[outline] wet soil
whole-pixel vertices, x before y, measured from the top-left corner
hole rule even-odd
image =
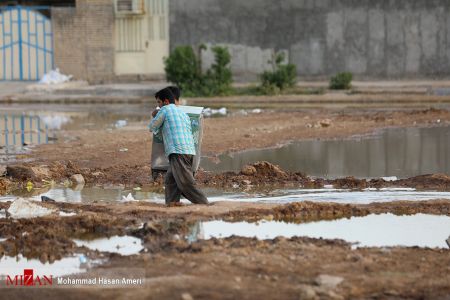
[[[442,126],[450,123],[450,111],[441,109],[425,109],[390,111],[375,111],[367,109],[339,110],[315,110],[287,112],[277,111],[264,111],[260,114],[236,115],[225,118],[211,118],[205,119],[204,135],[202,146],[203,155],[216,156],[222,153],[251,149],[273,147],[281,145],[293,140],[310,139],[325,139],[346,138],[356,135],[372,134],[378,130],[389,127]],[[118,182],[121,178],[121,174],[130,169],[134,171],[150,166],[151,136],[144,123],[130,125],[122,129],[110,131],[102,130],[73,130],[61,132],[59,136],[59,143],[38,146],[31,155],[24,156],[35,160],[35,164],[50,164],[56,162],[66,162],[71,161],[81,168],[89,167],[108,171],[111,175],[115,174]],[[119,150],[126,148],[125,152]]]
[[[289,112],[266,112],[244,116],[236,116],[206,119],[202,152],[207,155],[216,156],[224,152],[277,146],[293,140],[343,138],[365,134],[374,134],[378,130],[389,127],[438,126],[450,124],[450,111],[439,109],[427,109],[392,111],[375,111],[358,109],[349,111],[324,110]],[[64,180],[74,174],[82,174],[88,184],[99,184],[152,185],[150,158],[151,148],[151,135],[145,128],[144,124],[131,124],[125,128],[117,130],[73,130],[60,132],[58,143],[38,146],[30,154],[20,155],[18,159],[32,159],[31,163],[23,164],[19,162],[12,164],[19,168],[24,164],[29,169],[18,170],[9,170],[9,176],[22,182],[29,180],[40,186],[42,179]],[[215,185],[226,187],[236,185],[249,185],[247,181],[251,180],[250,185],[266,185],[270,183],[310,187],[319,187],[325,183],[319,180],[313,182],[300,173],[271,176],[262,173],[256,177],[240,177],[230,173],[212,175],[201,171],[198,174],[199,182],[204,185]],[[348,179],[332,182],[338,187],[347,187],[364,188],[364,186],[383,186],[387,184],[381,181],[370,183]],[[416,178],[412,187],[422,187],[421,178]],[[1,181],[0,191],[8,190],[7,181]],[[42,167],[38,170],[29,171],[30,167]],[[424,184],[424,188],[436,188]],[[411,186],[408,182],[401,182],[407,186]]]
[[[283,205],[256,203],[218,202],[208,206],[193,206],[169,207],[147,202],[78,204],[68,203],[45,203],[44,206],[67,212],[76,212],[77,216],[63,217],[57,215],[25,220],[0,219],[0,234],[8,240],[0,242],[0,252],[4,255],[22,254],[26,257],[50,262],[74,253],[85,253],[89,258],[104,257],[109,259],[106,264],[91,271],[105,274],[117,268],[144,268],[147,280],[146,286],[129,288],[93,288],[3,289],[2,296],[9,299],[59,299],[63,297],[69,299],[89,298],[108,299],[139,298],[154,299],[401,299],[448,299],[450,295],[450,250],[407,247],[351,249],[351,245],[341,240],[325,240],[300,237],[263,240],[235,237],[199,241],[190,243],[183,238],[197,221],[219,219],[234,221],[282,220],[300,223],[368,215],[372,213],[414,214],[423,213],[450,216],[450,199],[418,202],[403,201],[362,205],[302,202]],[[155,181],[150,178],[151,136],[141,125],[120,130],[109,131],[93,130],[75,130],[61,133],[59,144],[38,146],[28,157],[34,159],[33,163],[11,165],[6,177],[0,177],[0,189],[3,194],[13,188],[24,187],[30,179],[35,187],[45,185],[47,181],[65,182],[74,174],[82,174],[88,185],[105,185],[118,184],[146,186],[162,190],[162,177]],[[319,110],[314,112],[277,112],[206,120],[203,151],[214,156],[223,152],[275,146],[293,140],[309,138],[345,138],[360,134],[370,134],[379,129],[398,126],[436,126],[450,123],[450,112],[445,110],[422,109],[410,111],[372,111],[360,110],[343,112]],[[260,162],[244,168],[240,173],[213,174],[202,171],[197,172],[197,181],[201,186],[238,190],[269,190],[277,188],[318,188],[329,184],[337,188],[362,189],[370,187],[411,187],[419,189],[450,190],[450,177],[444,174],[432,174],[394,181],[357,179],[352,177],[330,180],[312,178],[303,173],[288,172],[266,162]],[[100,237],[126,234],[141,238],[146,249],[138,255],[126,257],[115,254],[101,253],[74,245],[73,238]],[[330,288],[318,282],[317,276],[323,274],[341,277],[344,281],[336,287]],[[9,207],[10,202],[2,202],[0,206],[2,210]]]
[[[273,164],[262,161],[249,165],[245,165],[239,173],[229,172],[215,174],[201,170],[196,173],[197,184],[203,188],[207,187],[228,191],[269,192],[276,189],[316,188],[331,187],[341,189],[361,190],[369,188],[413,188],[420,190],[450,191],[450,176],[443,174],[432,174],[416,176],[411,178],[394,180],[374,179],[360,179],[349,177],[334,179],[312,178],[300,172],[288,172]],[[69,179],[76,174],[81,174],[88,185],[108,186],[118,184],[130,187],[142,186],[155,192],[163,192],[164,182],[162,173],[155,179],[150,177],[151,169],[147,165],[133,170],[129,169],[122,170],[119,178],[110,173],[111,169],[80,168],[70,160],[66,165],[60,162],[49,165],[35,166],[31,164],[25,164],[8,167],[7,177],[0,177],[0,194],[5,194],[13,188],[24,189],[31,181],[34,188],[49,186],[49,182],[74,185]],[[24,196],[32,196],[32,192]]]
[[[409,248],[398,247],[388,248],[363,248],[352,250],[350,244],[340,240],[327,240],[298,237],[288,239],[279,237],[271,240],[233,237],[221,239],[202,240],[190,243],[182,238],[189,230],[189,226],[198,220],[218,219],[255,221],[263,219],[286,220],[298,222],[366,215],[372,213],[392,212],[398,214],[428,213],[450,216],[450,200],[438,200],[423,202],[400,202],[364,205],[343,205],[328,203],[320,204],[307,202],[284,205],[277,205],[221,202],[208,206],[188,206],[169,208],[157,204],[137,203],[104,205],[100,204],[88,205],[60,203],[44,205],[61,210],[78,212],[78,216],[68,217],[51,216],[35,219],[1,223],[1,232],[10,239],[0,244],[3,254],[23,253],[27,257],[37,257],[44,261],[58,259],[61,255],[84,252],[92,258],[99,254],[86,249],[78,249],[70,242],[72,238],[88,234],[108,236],[127,233],[141,238],[146,249],[138,255],[127,257],[111,254],[107,255],[109,261],[99,269],[103,275],[118,268],[145,268],[147,283],[140,287],[115,289],[89,288],[40,289],[4,290],[6,297],[13,299],[26,295],[33,299],[44,296],[52,300],[69,293],[69,298],[92,297],[103,299],[120,299],[125,297],[159,299],[164,298],[181,298],[183,293],[188,293],[195,299],[233,299],[237,298],[258,299],[297,299],[312,295],[309,299],[346,299],[350,298],[371,299],[446,299],[450,293],[450,251],[445,249]],[[344,281],[333,289],[317,282],[317,276],[324,274],[341,277]],[[7,207],[9,203],[2,203],[2,208]]]

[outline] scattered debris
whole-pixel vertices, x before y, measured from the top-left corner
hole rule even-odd
[[[32,191],[34,186],[32,182],[28,181],[30,182],[27,182],[26,189],[29,193],[30,192]]]
[[[53,199],[46,196],[41,196],[41,201],[45,203],[54,203],[57,201]]]
[[[60,130],[62,127],[64,125],[71,122],[71,118],[67,116],[63,115],[45,115],[41,116],[40,117],[40,118],[47,127],[48,129],[53,130]],[[57,140],[57,138],[55,137],[49,137],[49,140]]]
[[[398,180],[399,179],[395,176],[389,176],[388,177],[384,177],[380,178],[383,179],[385,181],[390,182]]]
[[[117,122],[116,120],[115,127],[116,128],[122,128],[126,126],[128,125],[126,124],[128,124],[126,120],[118,120]]]
[[[203,111],[203,115],[206,117],[210,117],[214,115],[218,115],[225,116],[227,113],[227,109],[225,107],[221,107],[223,108],[217,109],[205,108]]]
[[[54,70],[52,70],[48,73],[43,75],[42,79],[38,82],[41,84],[45,84],[50,85],[64,83],[69,81],[72,79],[72,75],[69,75],[69,76],[61,74],[59,69],[57,68]]]
[[[126,201],[124,202],[131,201],[136,201],[136,200],[130,192],[126,197],[124,196],[122,196],[122,201]]]
[[[12,203],[7,211],[11,217],[16,219],[25,218],[29,218],[40,217],[44,216],[49,215],[54,212],[54,210],[46,208],[31,202],[22,198],[18,198]]]
[[[60,211],[59,214],[59,216],[64,217],[76,216],[76,213],[72,212],[68,212]]]

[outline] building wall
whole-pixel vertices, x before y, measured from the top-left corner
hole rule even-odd
[[[114,79],[114,57],[115,53],[114,44],[114,8],[112,0],[77,0],[76,7],[52,8],[52,22],[54,38],[54,51],[55,67],[59,67],[64,74],[71,74],[77,79],[83,79],[93,83],[97,83],[110,81]]]
[[[232,53],[232,70],[237,78],[254,79],[255,75],[270,67],[267,62],[274,51],[284,50],[288,55],[289,61],[297,65],[298,75],[306,77],[326,77],[341,71],[351,71],[360,78],[441,78],[450,76],[450,1],[445,0],[246,0],[170,0],[170,33],[171,49],[179,45],[198,45],[202,43],[227,45]],[[211,52],[203,54],[203,60],[207,63],[212,61]]]

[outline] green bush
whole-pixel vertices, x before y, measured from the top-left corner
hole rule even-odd
[[[231,89],[232,75],[229,65],[231,58],[229,51],[224,47],[217,46],[212,48],[215,57],[215,61],[209,69],[203,74],[201,68],[201,61],[196,56],[191,46],[182,46],[176,48],[165,61],[165,69],[167,80],[181,87],[184,95],[193,96],[206,96],[223,95],[229,93]],[[206,49],[205,45],[200,45],[198,57],[202,50]]]
[[[273,66],[273,70],[264,72],[260,75],[261,83],[261,91],[266,94],[274,94],[278,93],[287,88],[292,87],[296,84],[296,80],[297,76],[296,71],[296,66],[292,64],[283,64],[285,57],[283,53],[279,53],[274,56],[271,62]]]
[[[329,85],[330,89],[340,90],[345,89],[350,89],[351,87],[351,83],[353,78],[353,74],[349,72],[344,72],[336,74],[334,77],[333,76],[330,80],[330,84]]]

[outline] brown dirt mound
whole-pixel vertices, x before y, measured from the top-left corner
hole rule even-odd
[[[288,178],[288,174],[284,171],[278,166],[270,163],[266,161],[260,161],[262,162],[257,162],[252,165],[252,166],[256,171],[256,175],[259,176],[267,177],[274,178],[272,177],[279,178]]]
[[[429,174],[427,175],[423,175],[410,178],[406,179],[402,179],[395,182],[397,184],[402,186],[413,187],[419,189],[427,189],[450,190],[450,176],[443,174]]]

